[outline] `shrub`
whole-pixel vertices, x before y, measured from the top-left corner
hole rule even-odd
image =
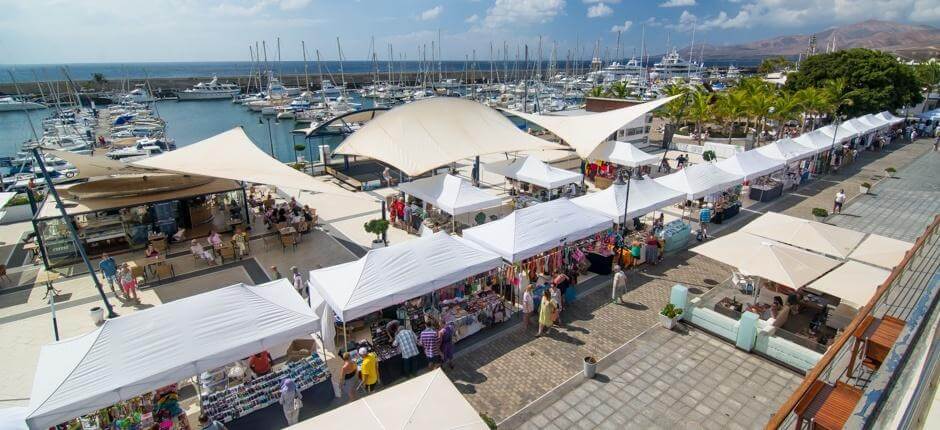
[[[673,303],[669,303],[662,309],[660,313],[668,318],[673,319],[677,317],[682,314],[682,309],[677,307]]]
[[[893,167],[889,167],[885,169],[885,171],[891,174],[896,173],[897,170]]]
[[[862,187],[871,189],[871,184],[867,182],[864,182],[859,185]]]
[[[827,210],[822,208],[813,208],[812,211],[812,215],[816,217],[826,217],[829,215]]]
[[[707,150],[703,152],[703,159],[706,161],[712,161],[716,159],[717,158],[716,153],[712,150]]]
[[[364,224],[364,228],[366,232],[371,233],[376,235],[376,240],[380,240],[382,234],[386,232],[389,227],[389,221],[382,219],[373,219]]]

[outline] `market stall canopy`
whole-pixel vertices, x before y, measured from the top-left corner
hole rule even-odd
[[[287,430],[356,429],[435,430],[485,430],[489,428],[469,403],[440,368],[406,381],[291,426]]]
[[[43,346],[39,358],[26,420],[31,430],[45,429],[77,417],[241,359],[255,353],[281,345],[319,331],[319,320],[287,279],[282,279],[257,286],[238,284],[174,301],[124,316],[107,320],[97,329],[84,335]]]
[[[740,184],[744,181],[744,176],[719,169],[714,163],[707,162],[699,164],[695,164],[670,174],[654,179],[660,184],[675,190],[685,193],[689,200],[701,198],[707,195],[721,191]]]
[[[598,146],[607,141],[609,137],[622,128],[651,111],[675,99],[679,95],[656,100],[628,107],[603,112],[572,116],[558,116],[526,113],[515,111],[506,111],[511,114],[543,127],[557,136],[574,149],[582,159],[588,159]]]
[[[816,130],[822,133],[832,139],[835,132],[836,133],[835,138],[836,143],[842,143],[852,139],[860,133],[853,127],[844,122],[839,125],[837,133],[835,130],[836,128],[835,124],[831,124],[821,127]]]
[[[745,180],[749,180],[766,175],[784,168],[785,164],[783,161],[771,158],[755,151],[747,151],[734,154],[729,158],[716,162],[715,167],[734,175],[743,176]]]
[[[842,124],[847,128],[851,130],[855,130],[858,135],[863,135],[871,131],[872,131],[873,127],[860,120],[859,118],[853,118]]]
[[[501,205],[502,199],[473,186],[470,182],[462,178],[447,174],[433,176],[398,185],[399,191],[418,198],[452,215],[457,215]]]
[[[902,261],[906,253],[913,247],[912,243],[907,242],[875,234],[870,234],[847,258],[859,261],[888,269],[892,269]]]
[[[25,419],[27,411],[27,407],[20,407],[17,406],[11,407],[0,408],[0,429],[9,430],[27,430],[30,428],[25,424]]]
[[[485,170],[510,178],[525,182],[549,189],[558,188],[571,183],[580,183],[583,178],[582,174],[551,166],[532,156],[527,156],[484,164]]]
[[[630,143],[617,141],[607,141],[599,145],[590,155],[587,159],[608,161],[622,166],[635,167],[657,164],[661,160],[659,156],[651,154],[637,148]]]
[[[511,262],[517,262],[562,245],[579,240],[612,227],[611,219],[601,214],[587,210],[563,198],[514,211],[506,217],[492,222],[463,230],[463,237],[486,249],[496,252],[504,259]]]
[[[842,259],[847,258],[852,251],[861,243],[865,235],[859,232],[827,224],[773,212],[768,212],[744,226],[741,230],[759,236]]]
[[[887,127],[892,124],[888,121],[884,120],[884,119],[872,114],[868,114],[859,118],[859,120],[868,125],[874,129],[879,129]]]
[[[629,194],[629,205],[626,215],[627,219],[641,216],[668,205],[686,200],[686,193],[664,186],[653,180],[643,180],[631,179]],[[615,223],[622,224],[624,220],[624,204],[627,197],[627,185],[614,184],[604,190],[592,193],[572,199],[571,202],[582,207],[605,215]]]
[[[806,286],[811,289],[837,297],[841,299],[841,303],[849,306],[855,309],[859,309],[869,302],[877,288],[889,277],[890,271],[854,261],[849,261]]]
[[[334,153],[369,157],[393,166],[413,177],[444,165],[479,155],[545,149],[563,149],[564,147],[525,133],[498,111],[472,101],[449,97],[437,97],[398,106],[372,120],[344,140]]]
[[[75,179],[124,174],[142,174],[155,172],[155,169],[137,167],[129,164],[114,160],[102,155],[98,156],[85,155],[67,151],[47,149],[43,149],[43,153],[62,159],[73,165],[79,171]]]
[[[821,153],[826,152],[832,149],[834,144],[831,136],[828,136],[818,130],[815,130],[810,132],[802,134],[802,135],[796,138],[792,139],[794,142],[813,149],[815,153]]]
[[[807,146],[802,145],[789,138],[784,138],[764,146],[752,150],[770,158],[780,160],[788,163],[794,161],[809,157],[815,154],[816,150]]]
[[[318,180],[291,167],[273,158],[255,145],[240,126],[209,138],[170,152],[133,162],[134,166],[158,169],[170,172],[236,180],[268,185],[309,191],[335,194],[339,193],[346,194],[341,188]]]
[[[310,271],[310,285],[320,294],[343,321],[349,321],[423,295],[465,279],[498,267],[502,264],[499,256],[466,243],[443,232],[439,232],[433,235],[412,240],[384,248],[371,250],[363,257],[355,261]]]
[[[741,231],[738,231],[715,239],[691,249],[691,251],[737,268],[746,274],[760,277],[794,289],[800,288],[815,280],[839,265],[840,261],[815,253]]]
[[[887,110],[875,115],[893,125],[899,123],[906,121],[904,118],[900,118],[895,116]]]

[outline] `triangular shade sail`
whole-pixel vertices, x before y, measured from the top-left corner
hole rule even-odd
[[[560,116],[533,114],[514,111],[507,112],[545,128],[560,138],[574,149],[582,159],[588,159],[598,146],[604,142],[613,134],[620,129],[649,112],[671,101],[680,96],[672,96],[628,107],[597,113],[573,116]]]
[[[756,151],[746,151],[735,154],[729,158],[715,163],[716,167],[731,174],[739,176],[743,176],[745,180],[750,180],[783,169],[785,162],[767,157]]]
[[[319,293],[342,320],[347,322],[390,306],[396,305],[500,266],[502,262],[499,256],[466,243],[443,232],[383,248],[371,250],[359,260],[311,271],[309,283]]]
[[[90,156],[67,151],[57,150],[45,150],[44,148],[43,152],[65,160],[74,166],[78,170],[78,174],[77,178],[86,178],[119,174],[139,174],[153,172],[153,169],[143,168],[138,167],[102,156]]]
[[[874,234],[870,234],[847,258],[870,264],[887,269],[892,269],[902,261],[907,251],[913,247],[912,243],[907,242]]]
[[[752,234],[842,259],[846,258],[864,240],[864,234],[859,232],[814,221],[772,212],[768,212],[746,225],[741,230]]]
[[[653,211],[671,204],[686,200],[686,194],[662,185],[653,180],[643,180],[631,179],[629,195],[629,208],[626,215],[628,219],[644,215]],[[623,223],[624,217],[624,203],[627,197],[626,185],[614,184],[606,189],[572,199],[571,202],[579,206],[603,214],[616,223]]]
[[[494,173],[549,189],[561,187],[568,184],[581,182],[583,175],[575,172],[551,166],[532,156],[526,156],[513,159],[494,162],[485,164],[483,169]]]
[[[498,254],[504,259],[511,262],[517,262],[562,245],[585,238],[590,235],[610,228],[612,223],[610,218],[583,208],[566,199],[559,199],[514,211],[506,217],[492,222],[464,230],[462,237]]]
[[[171,302],[124,316],[107,320],[97,329],[84,335],[43,346],[39,358],[30,401],[27,423],[31,429],[44,429],[158,388],[238,360],[255,353],[278,346],[319,331],[319,320],[289,282],[283,279],[257,286],[235,285]]]
[[[760,277],[794,289],[803,287],[831,270],[841,263],[837,260],[744,232],[739,231],[715,239],[691,249],[691,251],[737,268],[746,274]]]
[[[904,118],[897,117],[888,111],[885,111],[875,115],[893,125],[899,123],[904,122]]]
[[[633,145],[627,142],[613,141],[606,141],[598,146],[587,159],[608,161],[622,166],[635,167],[657,164],[661,160],[659,156],[647,153],[637,148]]]
[[[562,145],[555,144],[525,133],[499,112],[476,102],[450,97],[437,97],[398,106],[375,118],[344,140],[335,152],[339,154],[366,156],[394,166],[409,175],[415,176],[444,165],[479,155],[496,153],[551,149],[565,149]]]
[[[721,191],[740,184],[744,181],[743,175],[734,174],[720,169],[711,162],[699,163],[656,179],[660,184],[675,190],[685,193],[689,200],[697,199],[713,193]]]
[[[469,403],[440,368],[387,388],[338,408],[291,426],[288,430],[358,429],[431,430],[485,430],[489,428]]]
[[[176,150],[134,162],[134,166],[158,169],[178,173],[229,179],[308,191],[328,193],[345,193],[340,188],[317,180],[273,158],[255,145],[240,126],[230,130]]]
[[[888,270],[875,267],[853,261],[849,261],[808,285],[808,288],[840,298],[842,304],[858,309],[868,303],[879,286],[886,280],[890,273]]]
[[[452,215],[457,215],[501,205],[502,199],[475,187],[467,180],[448,174],[446,175],[438,175],[400,184],[398,188],[401,192],[411,195],[431,204]]]
[[[834,144],[832,137],[823,133],[818,130],[816,130],[803,134],[802,135],[791,140],[799,144],[813,149],[815,153],[822,153],[831,150]]]
[[[767,145],[752,150],[770,158],[780,160],[788,163],[794,161],[809,157],[816,153],[816,149],[802,145],[788,138],[784,138]]]

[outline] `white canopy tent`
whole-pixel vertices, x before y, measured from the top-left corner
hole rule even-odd
[[[568,184],[582,182],[582,174],[551,166],[532,156],[527,156],[484,164],[484,169],[490,172],[545,188],[550,189],[558,188]]]
[[[860,134],[858,130],[844,122],[839,125],[838,131],[835,131],[835,124],[831,124],[821,127],[816,130],[832,139],[835,132],[835,139],[836,143],[842,143],[850,140]]]
[[[629,207],[626,214],[627,220],[644,215],[662,207],[686,200],[686,193],[664,186],[653,180],[643,180],[631,179],[629,198]],[[582,207],[605,215],[615,223],[622,224],[624,220],[624,206],[627,195],[626,185],[614,184],[606,189],[572,199],[571,202]]]
[[[501,205],[502,199],[473,186],[469,181],[452,175],[447,174],[433,176],[398,185],[399,191],[411,195],[431,204],[452,215],[458,215]]]
[[[599,145],[587,158],[591,160],[599,160],[608,161],[619,165],[633,168],[634,167],[657,164],[661,160],[659,156],[651,154],[637,148],[630,143],[617,141],[608,141]]]
[[[780,160],[788,163],[812,156],[816,153],[815,149],[798,143],[793,140],[788,138],[784,138],[764,146],[752,150],[770,158]]]
[[[741,231],[842,259],[847,258],[852,251],[861,243],[865,235],[859,232],[827,224],[773,212],[768,212],[742,227]]]
[[[256,286],[238,284],[182,299],[107,321],[97,329],[84,335],[43,346],[39,358],[26,421],[32,430],[44,429],[99,409],[212,369],[228,364],[260,351],[276,347],[318,331],[320,325],[317,316],[287,280],[283,279]]]
[[[585,238],[590,235],[610,228],[612,223],[610,218],[583,208],[566,199],[562,198],[515,211],[506,217],[492,222],[464,230],[463,237],[485,249],[493,251],[509,262],[517,262],[562,245]]]
[[[574,149],[582,159],[588,159],[597,148],[618,130],[651,111],[671,101],[680,96],[672,96],[628,107],[603,112],[572,116],[560,116],[533,114],[514,111],[506,111],[514,115],[545,128],[560,138]]]
[[[873,129],[882,129],[890,126],[892,124],[888,121],[884,120],[884,119],[872,114],[868,114],[858,118],[859,120]]]
[[[489,428],[469,403],[457,389],[441,369],[437,369],[383,390],[291,426],[287,430],[358,429],[419,430],[485,430]]]
[[[888,111],[884,111],[882,112],[876,115],[876,116],[886,121],[892,125],[906,121],[904,118],[897,117]]]
[[[470,277],[501,266],[502,262],[498,255],[480,249],[441,231],[433,235],[412,240],[384,248],[371,250],[362,258],[351,262],[311,271],[309,278],[310,286],[319,293],[341,319],[346,322],[434,291]]]
[[[369,157],[391,165],[408,175],[414,176],[457,161],[486,154],[551,149],[564,149],[564,147],[525,133],[499,112],[476,102],[450,97],[436,97],[398,106],[373,119],[344,140],[334,153]]]
[[[179,149],[156,156],[133,162],[134,166],[158,169],[171,172],[236,180],[308,191],[337,194],[348,194],[339,187],[320,181],[289,166],[275,159],[257,147],[246,134],[241,126]]]
[[[0,408],[0,429],[9,430],[28,430],[29,428],[26,424],[25,419],[27,411],[26,407],[15,406],[11,407]]]
[[[660,184],[686,194],[689,200],[701,198],[707,195],[721,191],[740,184],[744,181],[744,176],[728,172],[717,167],[714,163],[707,162],[696,164],[670,174],[654,179]]]
[[[717,238],[691,249],[691,251],[737,268],[746,274],[761,277],[793,289],[798,289],[810,283],[839,265],[840,261],[778,242],[741,231],[733,233]]]
[[[855,130],[858,135],[863,135],[868,133],[872,131],[873,127],[860,120],[860,118],[853,118],[846,121],[843,125],[844,126],[849,129]]]
[[[745,180],[749,180],[766,175],[784,168],[785,164],[783,161],[771,158],[755,151],[746,151],[737,153],[729,158],[719,161],[714,166],[733,175],[742,176]]]
[[[886,280],[890,273],[890,271],[854,261],[850,261],[845,263],[808,285],[808,288],[840,298],[841,303],[855,309],[861,308],[871,299],[878,287]]]
[[[866,263],[887,269],[892,269],[902,261],[906,253],[913,247],[912,243],[907,242],[875,234],[870,234],[847,258]]]
[[[833,138],[817,130],[802,134],[798,138],[791,139],[798,144],[814,149],[814,153],[823,153],[833,149]]]

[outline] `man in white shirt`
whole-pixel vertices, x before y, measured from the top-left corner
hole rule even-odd
[[[846,199],[846,196],[843,189],[839,189],[841,190],[836,194],[833,209],[833,213],[841,213],[842,207]]]
[[[625,293],[627,284],[627,275],[618,264],[613,267],[612,290],[611,302],[615,303],[618,302],[623,303],[622,295]]]

